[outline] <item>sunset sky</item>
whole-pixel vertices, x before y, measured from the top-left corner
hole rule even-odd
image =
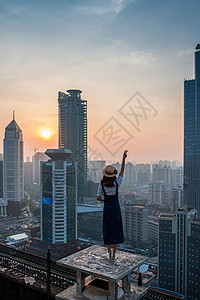
[[[129,161],[147,162],[159,159],[182,160],[183,152],[183,81],[194,77],[194,51],[196,44],[200,42],[200,20],[199,16],[200,6],[200,0],[170,0],[164,1],[152,0],[35,0],[0,0],[0,37],[1,41],[0,56],[0,152],[3,152],[4,129],[12,119],[12,111],[15,110],[16,120],[24,133],[25,157],[33,154],[33,148],[37,147],[39,151],[57,147],[58,115],[58,91],[64,92],[68,89],[82,89],[82,99],[88,100],[88,133],[89,159],[119,160],[123,149],[129,149]],[[126,110],[137,101],[137,95],[145,102],[147,115],[140,116],[139,131],[129,118]],[[101,132],[110,123],[114,131],[122,130],[122,139],[125,144],[112,147],[106,140],[99,142]],[[42,130],[50,130],[52,134],[48,139],[41,136]]]

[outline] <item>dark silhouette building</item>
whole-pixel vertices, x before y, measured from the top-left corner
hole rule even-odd
[[[159,287],[174,291],[183,295],[188,299],[198,299],[200,292],[199,276],[200,262],[200,254],[199,250],[200,238],[200,220],[196,218],[196,211],[194,210],[190,211],[184,208],[178,209],[176,214],[161,214],[159,218],[159,249],[158,272],[158,277]]]
[[[70,158],[73,162],[77,162],[78,166],[77,180],[78,192],[78,198],[87,196],[87,101],[81,99],[81,90],[67,90],[67,93],[60,92],[58,93],[59,115],[59,149],[69,149],[73,152]]]
[[[199,217],[200,215],[200,156],[200,48],[198,43],[196,48],[195,55],[195,78],[190,80],[185,80],[184,83],[184,184],[185,188],[184,195],[188,208],[193,208],[197,209]]]
[[[0,198],[3,198],[3,162],[4,161],[0,160]]]

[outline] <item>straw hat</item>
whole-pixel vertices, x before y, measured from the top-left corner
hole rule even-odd
[[[104,176],[109,177],[115,177],[117,173],[117,172],[114,166],[110,165],[107,165],[103,170],[102,172]]]

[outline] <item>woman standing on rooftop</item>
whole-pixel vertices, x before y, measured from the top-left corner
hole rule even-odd
[[[117,171],[114,166],[108,165],[104,168],[103,172],[103,177],[99,185],[97,196],[97,200],[104,201],[103,220],[103,233],[104,243],[107,247],[108,251],[108,259],[117,259],[117,253],[116,253],[118,245],[119,244],[124,242],[123,226],[122,223],[121,211],[118,199],[118,187],[120,186],[124,172],[125,166],[125,158],[126,160],[128,150],[125,150],[123,154],[121,169],[118,178],[116,178]],[[113,246],[113,254],[112,256],[111,249],[112,244]]]

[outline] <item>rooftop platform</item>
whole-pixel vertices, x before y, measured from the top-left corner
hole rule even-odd
[[[118,251],[118,258],[114,261],[107,259],[107,248],[95,245],[88,248],[78,252],[72,255],[62,259],[57,262],[59,264],[72,269],[76,271],[76,285],[62,292],[56,296],[56,300],[81,299],[88,299],[83,295],[83,291],[85,287],[85,284],[88,280],[88,276],[93,279],[96,278],[100,278],[108,281],[108,298],[109,300],[116,299],[120,298],[118,286],[118,282],[121,281],[122,288],[125,294],[124,293],[123,300],[126,295],[130,295],[131,291],[131,272],[146,261],[147,258],[145,258],[142,256],[128,253],[122,251]],[[100,299],[95,297],[96,298],[88,298],[91,299]]]
[[[56,263],[63,265],[63,264],[74,270],[86,273],[88,275],[94,275],[97,277],[108,280],[113,282],[117,282],[123,278],[128,274],[134,269],[142,264],[147,259],[140,255],[131,254],[123,251],[118,251],[118,257],[116,261],[109,261],[107,258],[107,248],[95,245],[90,247],[60,260]]]

